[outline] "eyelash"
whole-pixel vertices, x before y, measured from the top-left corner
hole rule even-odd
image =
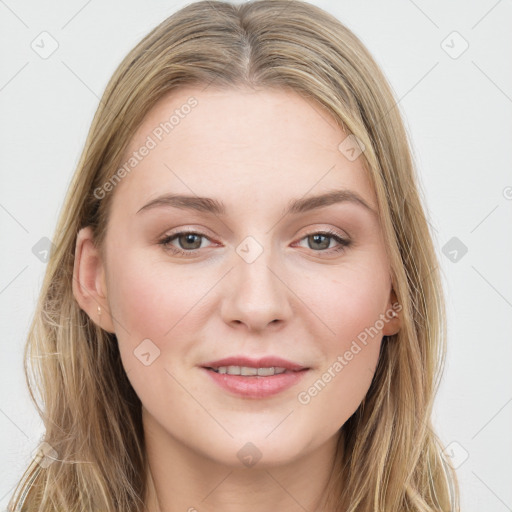
[[[201,249],[188,250],[186,251],[170,245],[170,243],[181,235],[192,234],[209,239],[205,234],[194,231],[182,231],[165,236],[157,243],[175,255],[187,257],[193,257]],[[316,253],[338,253],[343,251],[350,246],[352,242],[339,236],[335,231],[327,230],[322,231],[313,232],[306,235],[299,240],[299,242],[310,236],[317,235],[322,235],[333,239],[340,244],[338,247],[324,250],[312,251]]]

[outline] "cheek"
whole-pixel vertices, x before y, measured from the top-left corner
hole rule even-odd
[[[347,350],[354,339],[365,340],[365,332],[367,343],[371,338],[380,339],[383,326],[379,320],[384,312],[390,293],[390,288],[387,275],[383,269],[379,268],[379,261],[373,264],[361,262],[338,269],[328,277],[321,278],[313,275],[304,282],[304,288],[299,292],[309,310],[314,314],[317,320],[316,324],[324,326],[323,333],[323,338],[330,348],[329,353],[334,349],[338,352]]]
[[[357,264],[347,266],[337,272],[335,277],[328,279],[309,279],[307,286],[302,293],[310,310],[322,321],[317,322],[317,337],[321,340],[324,359],[313,379],[305,384],[297,398],[299,402],[310,410],[315,410],[327,420],[327,424],[341,425],[354,413],[366,394],[373,378],[378,361],[382,339],[383,322],[382,318],[390,291],[384,267],[380,268],[378,263],[366,264],[362,261]],[[315,282],[324,286],[311,286]]]
[[[322,363],[310,380],[298,391],[297,400],[304,408],[303,413],[310,417],[321,417],[323,421],[322,430],[326,436],[331,435],[333,426],[340,428],[352,415],[357,410],[368,391],[376,370],[382,341],[382,331],[377,324],[381,311],[383,293],[375,290],[373,281],[361,279],[355,288],[350,281],[333,283],[328,289],[331,299],[317,297],[318,304],[324,306],[317,309],[325,322],[333,332],[328,331],[321,339],[324,356]]]
[[[161,404],[154,390],[162,390],[165,397],[172,396],[174,405],[185,406],[187,398],[166,370],[174,371],[170,362],[184,359],[188,345],[178,340],[185,340],[185,332],[193,318],[193,306],[205,292],[192,285],[188,276],[176,269],[172,270],[168,265],[149,262],[147,257],[133,250],[132,254],[124,253],[123,259],[118,257],[116,266],[110,266],[108,289],[109,303],[114,320],[121,358],[127,375],[138,396],[146,406],[155,408],[156,414]],[[168,343],[171,336],[176,343]]]
[[[168,266],[147,264],[143,256],[138,256],[136,252],[134,256],[126,255],[115,267],[114,271],[110,274],[109,298],[112,314],[126,330],[119,327],[120,334],[127,331],[134,337],[154,339],[156,344],[190,309],[193,302],[197,302],[198,291],[184,274],[178,270],[170,271]]]

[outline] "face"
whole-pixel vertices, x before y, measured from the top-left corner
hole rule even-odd
[[[146,117],[131,142],[123,163],[134,157],[111,192],[113,196],[100,273],[98,299],[110,315],[101,322],[116,333],[124,368],[143,405],[144,420],[193,453],[227,465],[240,466],[245,451],[260,450],[262,466],[291,461],[333,442],[340,428],[358,407],[367,392],[376,368],[382,336],[397,332],[397,322],[389,313],[394,300],[387,254],[378,216],[376,198],[360,157],[338,147],[347,136],[323,110],[294,93],[274,90],[187,88],[163,98]],[[278,375],[232,375],[222,375],[204,367],[226,358],[236,359],[215,366],[252,366],[285,368],[292,363],[297,367]],[[286,361],[256,361],[267,357],[281,358]],[[310,198],[342,191],[315,201]]]

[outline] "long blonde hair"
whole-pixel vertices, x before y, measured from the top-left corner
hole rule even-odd
[[[58,222],[42,289],[25,348],[24,365],[29,392],[45,424],[44,453],[27,468],[9,504],[10,510],[39,511],[143,511],[147,493],[147,465],[141,416],[141,403],[124,372],[115,336],[99,328],[80,308],[72,293],[74,255],[77,233],[83,226],[92,226],[99,247],[103,241],[112,194],[100,199],[93,192],[114,175],[126,147],[147,112],[164,95],[185,85],[232,87],[240,85],[287,89],[301,94],[326,110],[347,133],[354,134],[365,147],[363,158],[375,190],[392,270],[393,287],[402,309],[402,327],[396,335],[384,337],[376,373],[364,401],[340,430],[336,462],[326,494],[326,509],[346,512],[407,511],[424,512],[460,510],[456,475],[442,455],[443,446],[433,431],[430,417],[445,358],[446,329],[445,308],[436,253],[422,205],[421,192],[402,119],[384,75],[360,40],[336,18],[319,8],[299,0],[258,0],[237,5],[214,1],[200,1],[184,7],[157,26],[123,59],[107,86],[96,113]],[[43,404],[40,408],[33,390],[38,392]]]

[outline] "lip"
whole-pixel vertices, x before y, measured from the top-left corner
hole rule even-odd
[[[253,359],[243,356],[234,356],[214,361],[204,363],[201,368],[212,380],[215,383],[225,390],[236,395],[248,398],[260,399],[272,396],[282,392],[296,384],[305,376],[309,369],[297,363],[275,356],[269,356]],[[221,366],[245,366],[257,368],[268,367],[281,367],[287,369],[284,373],[267,376],[241,376],[217,373],[210,368],[219,368]]]

